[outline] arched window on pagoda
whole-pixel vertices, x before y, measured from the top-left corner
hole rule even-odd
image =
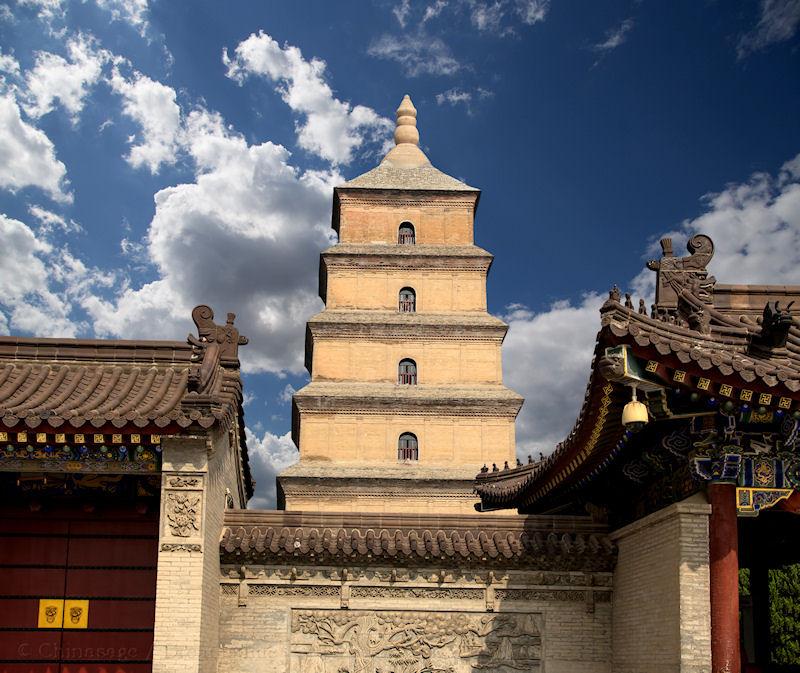
[[[407,358],[400,361],[398,369],[398,383],[404,385],[417,385],[417,366],[414,360]]]
[[[412,313],[416,311],[416,294],[413,288],[409,287],[405,287],[400,290],[399,297],[399,312]]]
[[[418,441],[416,435],[407,432],[400,435],[398,442],[398,461],[417,461],[419,457]]]
[[[398,234],[398,244],[403,245],[415,245],[415,230],[413,224],[405,220],[399,227]]]

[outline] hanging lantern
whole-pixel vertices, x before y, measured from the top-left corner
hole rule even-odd
[[[627,403],[623,409],[622,416],[622,425],[631,430],[640,430],[648,421],[648,411],[647,406],[643,403],[638,401],[635,384],[632,388],[632,397],[631,401]]]

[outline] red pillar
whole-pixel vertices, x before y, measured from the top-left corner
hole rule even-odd
[[[707,489],[711,506],[709,553],[710,559],[711,635],[712,673],[741,673],[740,659],[738,569],[738,546],[737,515],[735,498],[736,490],[735,484],[711,483]]]

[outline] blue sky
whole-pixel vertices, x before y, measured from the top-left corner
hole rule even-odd
[[[569,429],[582,399],[602,296],[614,282],[647,299],[653,289],[643,263],[665,232],[683,238],[697,230],[711,234],[718,247],[712,270],[722,282],[800,283],[800,0],[570,2],[555,0],[461,0],[279,3],[122,0],[25,0],[0,7],[0,333],[180,339],[192,329],[189,312],[196,303],[210,303],[221,317],[230,310],[251,342],[241,353],[246,372],[248,440],[259,485],[255,505],[269,505],[274,495],[273,475],[297,457],[288,435],[291,392],[307,380],[302,365],[303,323],[323,306],[316,296],[318,252],[333,241],[330,225],[331,187],[376,165],[391,134],[393,113],[403,94],[410,93],[418,110],[422,146],[437,167],[482,189],[475,241],[497,255],[489,280],[490,310],[511,324],[504,348],[507,382],[528,399],[518,422],[519,454],[550,449]]]

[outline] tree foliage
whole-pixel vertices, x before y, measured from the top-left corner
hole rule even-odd
[[[800,563],[769,570],[770,620],[770,650],[772,663],[781,665],[800,664]]]

